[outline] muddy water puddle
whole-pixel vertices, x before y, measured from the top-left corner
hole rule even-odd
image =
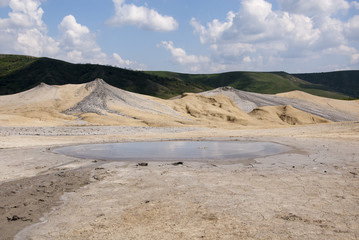
[[[135,142],[117,143],[91,144],[71,146],[62,147],[54,149],[53,152],[80,158],[119,161],[212,161],[216,160],[231,161],[239,161],[283,153],[292,149],[280,144],[269,142],[232,141],[162,141],[160,142]]]

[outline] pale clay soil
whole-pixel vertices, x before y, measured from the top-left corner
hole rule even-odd
[[[80,239],[359,239],[359,122],[312,125],[308,126],[261,129],[227,130],[200,128],[172,128],[94,127],[74,129],[64,127],[51,128],[52,134],[45,128],[0,128],[0,217],[0,239]],[[225,164],[219,160],[214,162],[185,162],[177,166],[171,163],[149,162],[148,166],[137,166],[138,162],[114,162],[91,159],[79,159],[52,153],[51,148],[62,145],[86,143],[156,140],[166,140],[170,139],[202,139],[268,141],[279,143],[292,147],[292,151],[277,155],[253,159],[243,164]]]
[[[256,128],[281,127],[295,125],[323,123],[359,120],[359,102],[339,100],[318,97],[298,91],[274,95],[245,92],[228,87],[220,88],[199,94],[186,93],[177,99],[166,100],[134,93],[113,87],[99,78],[86,84],[54,86],[43,84],[27,91],[12,95],[0,96],[0,126],[34,126],[38,127],[53,126],[127,126],[150,127],[204,127],[234,129],[251,127]]]
[[[109,86],[101,78],[89,83],[77,85],[51,86],[43,84],[22,93],[0,97],[0,239],[84,239],[260,239],[359,239],[359,102],[323,98],[297,91],[275,95],[249,93],[226,87],[199,94],[185,94],[177,99],[165,100],[129,92]],[[169,162],[148,161],[148,166],[139,166],[138,162],[102,161],[98,159],[81,159],[53,153],[52,149],[61,146],[91,143],[146,141],[160,141],[165,140],[202,140],[269,141],[289,146],[292,150],[276,155],[229,163],[222,160],[197,162],[185,161],[181,164]]]

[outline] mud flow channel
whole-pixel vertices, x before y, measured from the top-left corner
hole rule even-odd
[[[134,142],[118,143],[92,144],[69,146],[57,148],[52,151],[57,153],[80,158],[119,161],[212,161],[216,160],[229,161],[239,161],[283,153],[291,150],[291,148],[280,144],[269,142],[232,141],[164,141],[160,142]]]

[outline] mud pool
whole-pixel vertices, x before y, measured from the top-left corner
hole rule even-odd
[[[245,160],[277,154],[291,150],[291,148],[280,144],[269,142],[232,141],[163,141],[161,142],[135,142],[117,143],[91,144],[71,146],[62,147],[54,149],[53,152],[66,155],[80,158],[119,161],[210,161],[217,160],[238,161]]]

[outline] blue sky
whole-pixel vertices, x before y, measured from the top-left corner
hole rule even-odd
[[[171,71],[197,73],[207,73],[231,71],[285,71],[293,73],[298,72],[317,72],[350,69],[359,69],[359,1],[349,0],[221,0],[101,0],[0,0],[0,53],[53,57],[75,63],[98,63],[134,69]]]

